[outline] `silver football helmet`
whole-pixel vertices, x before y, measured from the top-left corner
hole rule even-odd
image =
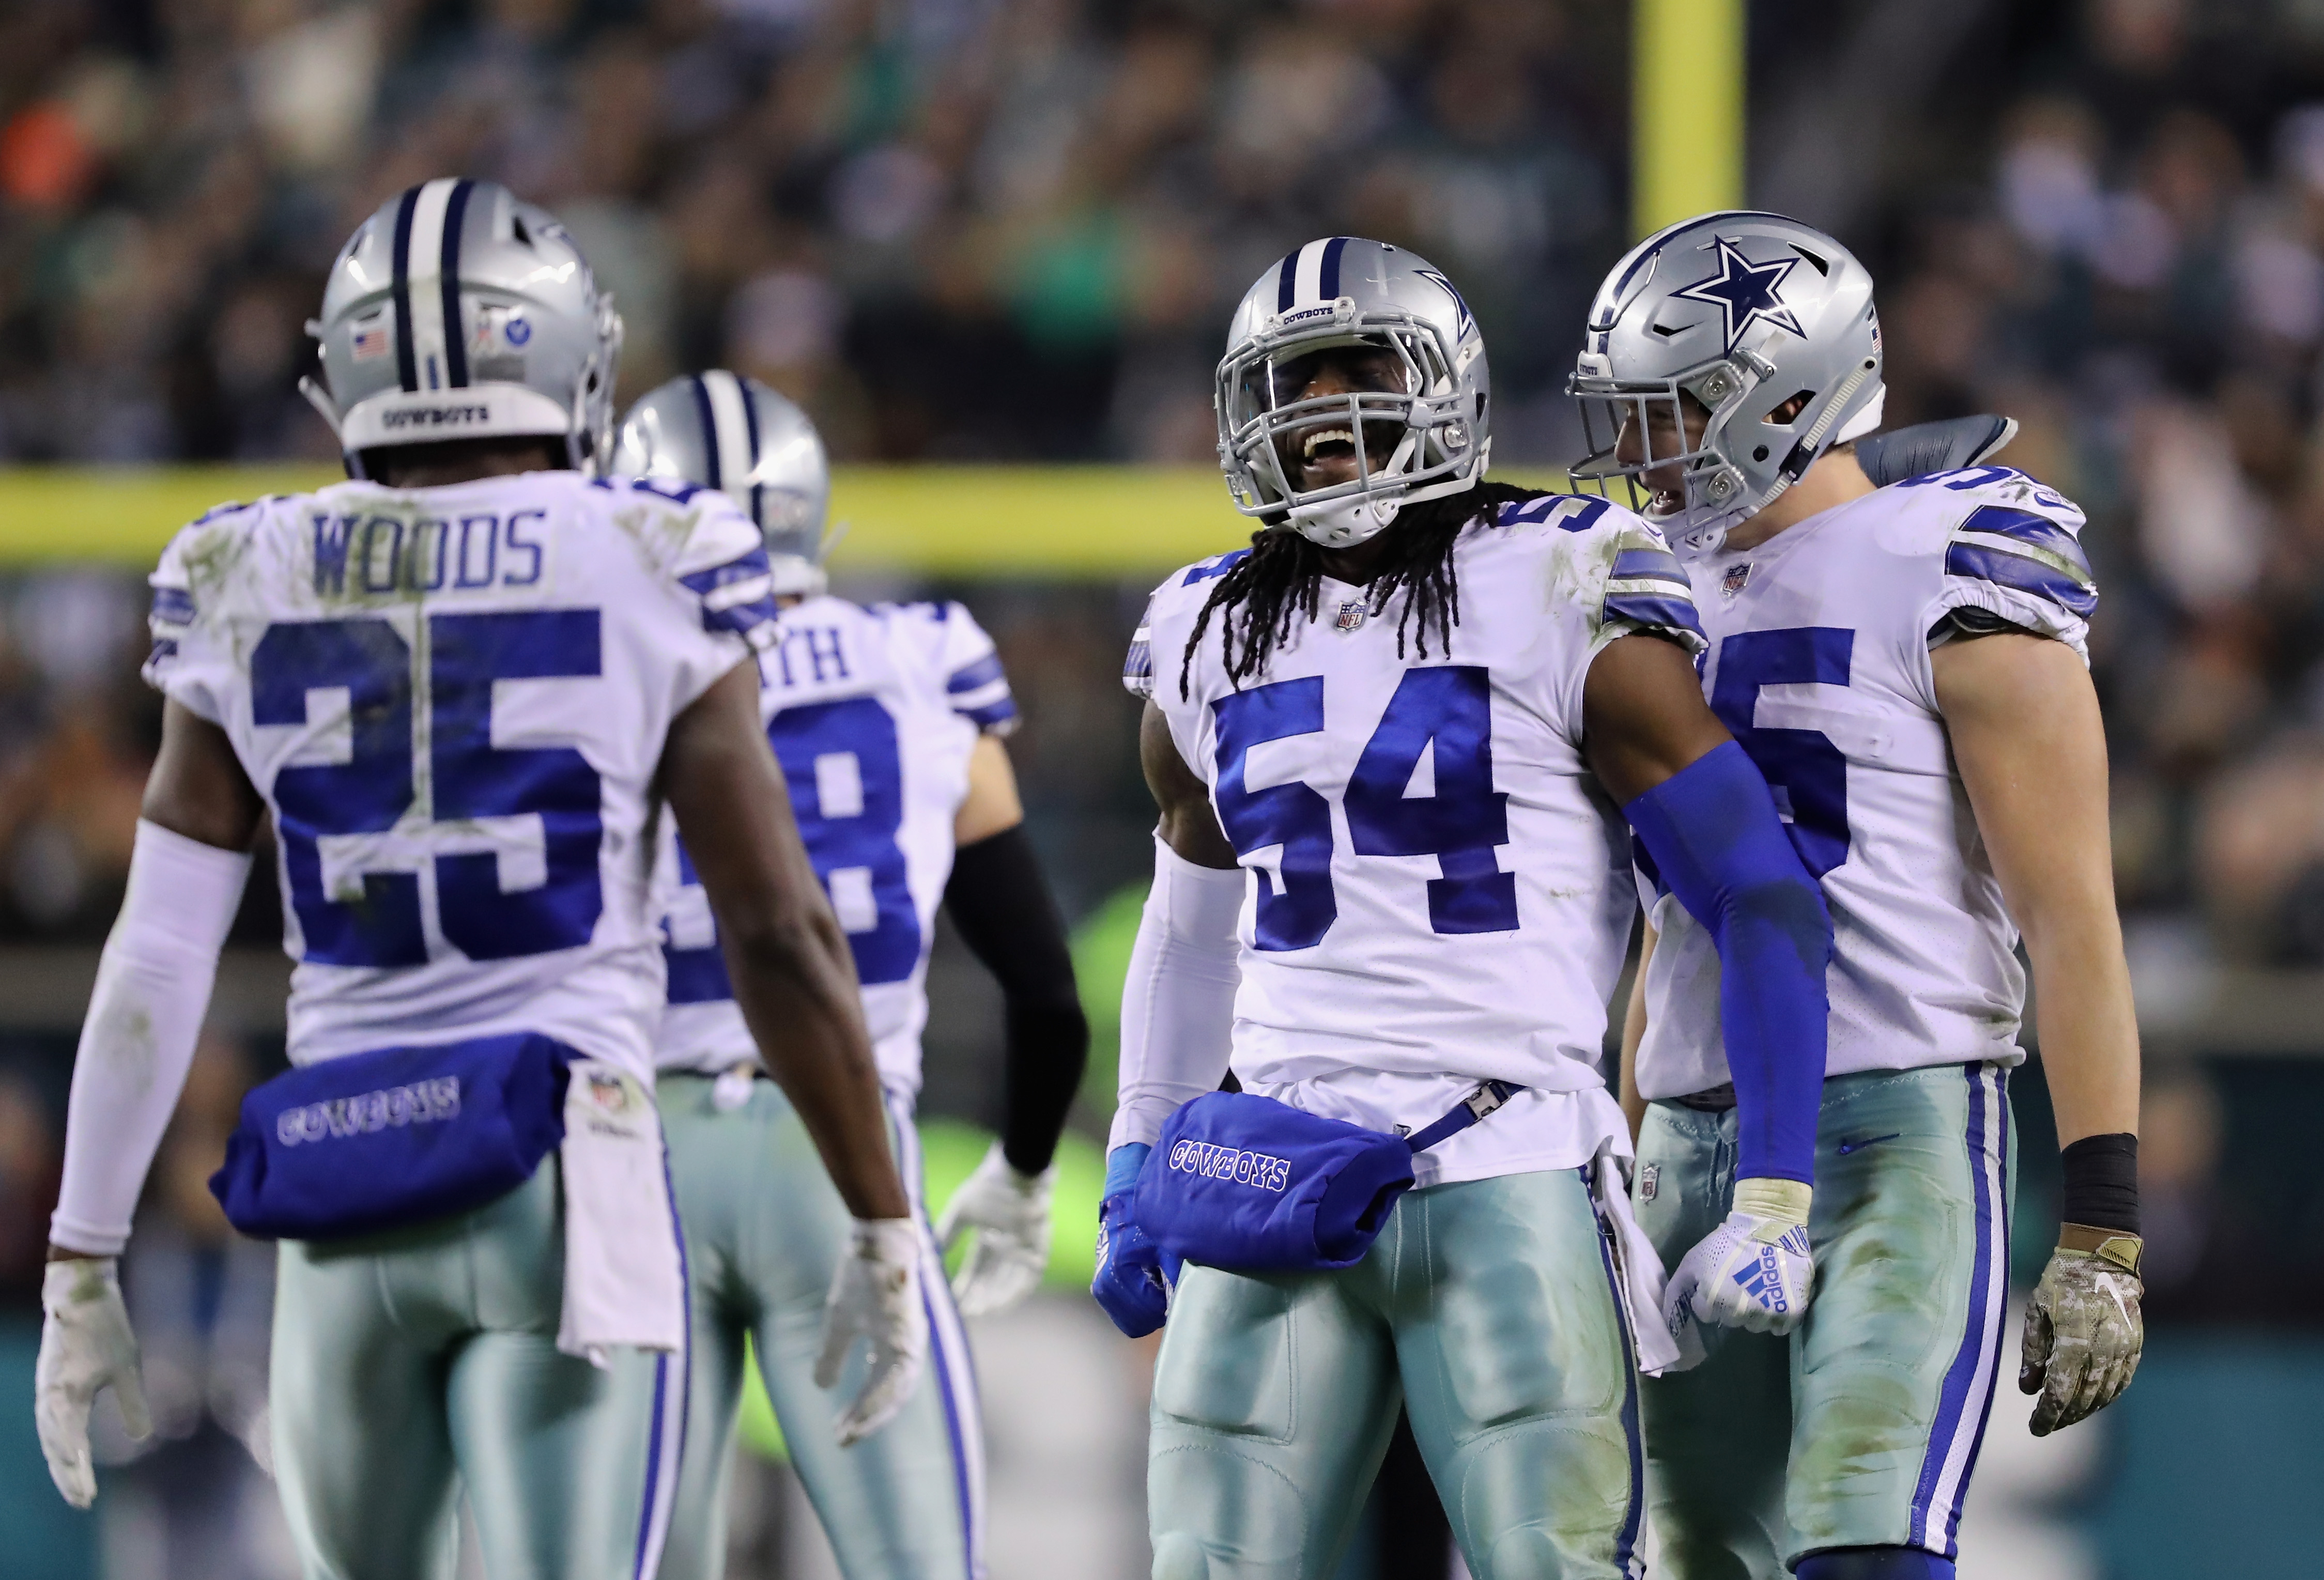
[[[747,507],[764,532],[777,595],[816,595],[828,584],[822,563],[829,545],[825,534],[830,481],[825,450],[810,418],[791,401],[755,379],[715,370],[668,381],[644,395],[628,410],[614,445],[611,470],[621,475],[676,479],[719,490]]]
[[[1413,252],[1374,241],[1336,235],[1313,241],[1283,258],[1247,292],[1231,320],[1226,355],[1217,368],[1214,398],[1221,464],[1239,511],[1289,527],[1327,548],[1361,544],[1390,524],[1403,505],[1470,490],[1484,474],[1490,448],[1489,379],[1482,336],[1464,301],[1446,277]],[[1304,398],[1312,354],[1347,347],[1378,350],[1379,385]]]
[[[1595,298],[1569,390],[1581,407],[1589,454],[1571,469],[1577,486],[1627,479],[1634,505],[1662,524],[1682,554],[1715,550],[1729,528],[1769,505],[1831,446],[1871,433],[1880,423],[1885,398],[1882,343],[1868,271],[1838,242],[1803,224],[1774,214],[1723,211],[1674,225],[1643,242],[1615,266]],[[1647,471],[1680,467],[1683,497],[1650,493],[1639,482]],[[1686,425],[1688,396],[1709,416],[1701,437],[1689,445]],[[1626,425],[1637,431],[1632,458],[1617,455]],[[1805,396],[1795,412],[1781,409]]]
[[[593,474],[603,467],[612,437],[613,390],[622,324],[572,239],[552,216],[493,182],[440,178],[410,188],[375,211],[342,249],[328,276],[320,317],[306,326],[318,342],[323,384],[302,379],[301,389],[337,435],[351,475],[362,476],[362,452],[375,448],[466,438],[539,435],[564,437],[571,465]]]

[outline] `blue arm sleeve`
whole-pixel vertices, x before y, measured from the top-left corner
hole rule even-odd
[[[1135,1188],[1151,1148],[1149,1144],[1142,1143],[1130,1143],[1115,1148],[1110,1153],[1103,1194],[1107,1199],[1125,1193]]]
[[[1740,747],[1730,741],[1714,749],[1624,807],[1664,884],[1713,938],[1721,964],[1721,1020],[1726,1054],[1738,1108],[1738,1177],[1779,1177],[1812,1184],[1816,1130],[1827,1044],[1826,968],[1831,952],[1831,926],[1820,886],[1801,864],[1763,778]]]

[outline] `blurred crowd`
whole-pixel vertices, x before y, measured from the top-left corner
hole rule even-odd
[[[2292,966],[2324,965],[2324,35],[2310,8],[2199,5],[2171,0],[2097,0],[2082,8],[2077,46],[2020,73],[2019,96],[1997,117],[1977,181],[1893,199],[1896,234],[1881,239],[1893,424],[1988,409],[2015,415],[2024,430],[2005,457],[2080,501],[2102,596],[2092,651],[2113,738],[2116,869],[2135,960],[2157,983],[2187,961]]]
[[[1554,398],[1595,270],[1618,248],[1626,19],[1618,7],[1479,0],[16,0],[0,27],[0,457],[112,460],[329,455],[329,441],[292,390],[309,356],[301,328],[337,245],[378,204],[411,182],[449,171],[496,178],[560,215],[613,291],[628,323],[624,393],[714,362],[754,372],[807,405],[842,457],[1208,459],[1210,375],[1231,304],[1289,243],[1337,230],[1397,236],[1453,272],[1489,324],[1511,436],[1562,418]]]

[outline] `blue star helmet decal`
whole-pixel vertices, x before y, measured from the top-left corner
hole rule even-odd
[[[1672,292],[1674,297],[1715,305],[1723,312],[1723,354],[1731,355],[1739,341],[1755,322],[1765,322],[1805,339],[1804,332],[1790,308],[1780,301],[1778,288],[1800,261],[1794,256],[1756,265],[1746,257],[1733,241],[1723,236],[1714,236],[1720,272]]]

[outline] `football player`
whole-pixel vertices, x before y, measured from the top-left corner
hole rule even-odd
[[[852,948],[904,1177],[920,1212],[913,1109],[920,1084],[927,960],[939,900],[1004,988],[1008,1033],[1003,1134],[948,1208],[940,1238],[975,1234],[954,1290],[946,1291],[938,1240],[924,1234],[918,1251],[934,1367],[895,1419],[875,1436],[830,1438],[811,1425],[836,1357],[823,1351],[816,1318],[848,1237],[848,1210],[817,1163],[799,1114],[770,1082],[727,977],[692,845],[674,840],[665,857],[669,997],[657,1052],[678,1201],[687,1231],[695,1345],[687,1443],[663,1580],[711,1580],[724,1571],[725,1495],[748,1335],[807,1493],[849,1580],[934,1580],[982,1575],[983,1487],[980,1409],[960,1317],[1006,1309],[1037,1288],[1047,1259],[1054,1153],[1086,1057],[1087,1037],[1063,923],[1033,853],[1003,739],[1018,715],[994,644],[958,602],[858,605],[827,595],[821,562],[829,480],[823,446],[805,413],[759,381],[715,370],[661,385],[632,408],[613,453],[619,473],[719,488],[746,505],[765,534],[779,614],[762,661],[761,706],[816,876],[826,885]]]
[[[1784,1327],[1809,1299],[1804,1241],[1828,924],[1762,782],[1702,703],[1691,660],[1702,643],[1684,578],[1655,528],[1609,503],[1487,482],[1490,387],[1482,335],[1452,283],[1407,250],[1338,236],[1296,249],[1252,287],[1235,314],[1216,386],[1222,464],[1240,508],[1263,523],[1250,547],[1174,573],[1155,593],[1125,671],[1143,712],[1142,764],[1161,808],[1153,883],[1124,998],[1120,1106],[1112,1132],[1095,1294],[1127,1332],[1167,1323],[1155,1375],[1148,1493],[1157,1580],[1331,1574],[1403,1404],[1471,1572],[1480,1577],[1636,1575],[1642,1499],[1629,1308],[1643,1296],[1645,1362],[1658,1370],[1679,1358],[1652,1312],[1663,1281],[1609,1178],[1629,1136],[1595,1063],[1634,909],[1624,813],[1676,867],[1736,964],[1727,1006],[1748,1118],[1736,1211],[1687,1254],[1724,1293],[1714,1320]],[[1141,1177],[1181,1166],[1151,1146],[1176,1106],[1218,1087],[1230,1068],[1244,1091],[1375,1132],[1405,1134],[1482,1111],[1474,1124],[1412,1156],[1416,1178],[1360,1261],[1342,1271],[1242,1273],[1190,1261],[1174,1288],[1134,1209]]]
[[[1796,1572],[1803,1580],[1951,1576],[1956,1528],[1999,1369],[2015,1162],[2008,1094],[2027,982],[2013,951],[2022,934],[2037,990],[2042,1051],[2064,1152],[2066,1226],[2027,1311],[2021,1374],[2039,1435],[2080,1419],[2120,1394],[2140,1354],[2136,1029],[2111,888],[2105,744],[2084,642],[2097,598],[2074,504],[2025,473],[1998,465],[1956,466],[1877,488],[1850,449],[1880,424],[1883,357],[1871,278],[1833,238],[1776,215],[1726,212],[1673,225],[1634,249],[1600,289],[1573,381],[1594,446],[1576,476],[1630,479],[1682,555],[1711,643],[1702,679],[1714,711],[1765,773],[1834,918],[1829,1047],[1809,1234],[1821,1275],[1814,1308],[1791,1339],[1715,1333],[1701,1368],[1646,1383],[1647,1444],[1665,1560],[1686,1580]],[[1665,893],[1652,902],[1645,968],[1624,1042],[1639,1129],[1638,1217],[1659,1246],[1683,1247],[1727,1210],[1738,1123],[1712,940]]]
[[[824,1327],[831,1354],[868,1337],[874,1357],[843,1429],[867,1430],[907,1396],[921,1360],[921,1241],[898,1171],[845,941],[803,850],[760,720],[754,648],[772,639],[775,614],[758,526],[719,493],[595,476],[608,445],[620,321],[558,221],[490,182],[438,179],[389,200],[348,242],[331,270],[317,333],[327,389],[310,391],[340,438],[351,480],[312,493],[217,509],[176,536],[155,573],[150,679],[168,699],[125,899],[106,948],[76,1063],[38,1368],[38,1428],[57,1484],[79,1507],[95,1497],[87,1427],[92,1396],[110,1385],[133,1431],[143,1425],[135,1348],[114,1272],[143,1180],[184,1078],[262,815],[272,819],[290,956],[290,1073],[253,1094],[216,1188],[244,1227],[313,1223],[281,1244],[271,1384],[276,1476],[305,1572],[352,1580],[449,1575],[461,1491],[474,1511],[486,1573],[541,1580],[651,1575],[667,1524],[686,1392],[684,1275],[650,1090],[664,985],[649,859],[665,798],[696,854],[745,1013],[853,1217]],[[270,1109],[270,1089],[319,1098]]]

